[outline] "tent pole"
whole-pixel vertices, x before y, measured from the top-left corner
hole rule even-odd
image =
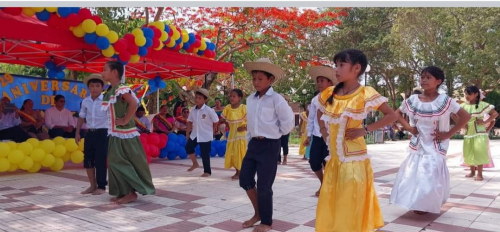
[[[234,89],[234,83],[235,85],[234,80],[234,75],[235,74],[231,73],[231,89]]]
[[[159,88],[157,91],[157,113],[159,113],[159,107],[160,109],[159,100]]]

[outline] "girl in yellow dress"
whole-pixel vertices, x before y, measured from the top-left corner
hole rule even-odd
[[[306,141],[308,137],[307,134],[308,114],[308,107],[304,107],[306,108],[306,111],[303,111],[300,115],[299,133],[301,138],[300,142],[299,153],[300,156],[304,156],[304,159],[307,159],[305,155],[306,155],[307,146],[305,146],[305,141]]]
[[[387,103],[387,99],[370,87],[364,87],[359,84],[358,79],[364,72],[367,66],[367,59],[363,52],[356,50],[345,50],[335,55],[334,60],[336,67],[336,74],[339,84],[334,87],[330,87],[323,91],[319,97],[320,106],[318,111],[319,125],[322,136],[329,147],[329,155],[324,174],[323,184],[321,188],[317,207],[316,224],[316,231],[323,232],[359,232],[372,231],[383,226],[384,222],[376,193],[373,184],[373,172],[364,137],[367,133],[391,124],[397,120],[397,116]],[[371,110],[379,110],[385,115],[382,119],[369,125],[363,125],[363,120]]]
[[[247,112],[246,105],[240,103],[243,96],[243,92],[239,89],[233,89],[229,94],[231,104],[225,107],[221,115],[222,120],[223,120],[229,124],[229,135],[227,139],[226,153],[225,158],[225,168],[229,169],[233,167],[236,169],[236,174],[231,178],[235,180],[240,178],[239,176],[243,159],[247,151],[246,130],[247,119],[246,118]]]

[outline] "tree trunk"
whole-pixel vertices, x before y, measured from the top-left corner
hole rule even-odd
[[[154,22],[159,21],[162,14],[163,14],[164,8],[165,7],[158,7],[158,11],[157,11],[155,16],[154,18]]]

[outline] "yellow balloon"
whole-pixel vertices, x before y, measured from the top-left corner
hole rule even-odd
[[[32,10],[38,13],[39,12],[41,12],[46,8],[42,7],[31,7]]]
[[[143,36],[142,37],[144,36],[143,31],[139,28],[135,28],[132,32],[132,33],[135,37],[139,37]]]
[[[28,155],[32,152],[33,148],[34,147],[30,144],[32,143],[26,142],[24,142],[18,145],[18,149],[22,151],[24,155]]]
[[[30,157],[34,160],[32,161],[39,162],[40,162],[45,158],[46,154],[44,150],[40,148],[36,148],[31,152]]]
[[[129,62],[134,63],[135,63],[139,62],[140,58],[140,56],[138,55],[132,55],[129,61]]]
[[[135,39],[135,44],[140,47],[144,46],[146,43],[146,38],[143,36],[136,36]]]
[[[193,54],[195,54],[200,50],[198,48],[194,48],[193,50]]]
[[[162,49],[164,46],[163,42],[162,44],[161,42],[157,48],[154,48],[154,50],[158,50],[157,51]]]
[[[8,141],[7,144],[10,146],[11,150],[17,149],[18,144],[12,141]]]
[[[30,170],[28,169],[32,168],[33,164],[34,164],[33,159],[29,157],[25,157],[25,158],[21,164],[19,164],[19,168],[23,170]]]
[[[165,41],[168,39],[168,33],[164,31],[162,31],[162,36],[161,34],[160,40],[164,42]]]
[[[25,158],[25,156],[22,151],[18,150],[14,150],[10,152],[8,156],[8,160],[13,164],[18,164],[22,163]]]
[[[56,158],[54,164],[49,168],[53,171],[58,171],[62,170],[62,169],[64,166],[64,161],[60,158]]]
[[[201,42],[201,46],[199,47],[199,51],[200,50],[204,51],[207,47],[207,45],[204,39],[202,39]]]
[[[69,162],[67,161],[71,160],[71,153],[66,153],[62,158],[64,162]]]
[[[55,143],[51,140],[45,140],[41,142],[39,147],[43,149],[44,150],[46,154],[50,154],[54,151],[55,147]]]
[[[184,34],[188,34],[188,31],[186,29],[183,29],[181,30],[182,34],[186,33]]]
[[[41,163],[42,166],[45,167],[50,167],[54,164],[55,160],[55,157],[51,154],[47,154],[43,161]]]
[[[71,161],[74,163],[78,164],[83,162],[84,158],[84,156],[83,152],[80,151],[76,151],[71,154]]]
[[[166,46],[170,48],[171,48],[175,46],[175,40],[172,38],[168,44]]]
[[[65,155],[66,153],[66,147],[63,145],[56,145],[55,149],[53,153],[54,156],[57,157],[61,157]]]
[[[118,34],[114,31],[109,31],[109,33],[104,37],[108,38],[108,39],[111,44],[115,43],[118,39]]]
[[[178,32],[175,28],[173,32],[172,38],[177,41],[180,37],[181,36],[180,32]]]
[[[58,8],[56,7],[46,7],[46,9],[47,11],[52,13],[56,12]]]
[[[12,172],[13,172],[17,170],[18,169],[18,165],[16,164],[11,164],[9,170],[7,171]]]
[[[34,162],[32,167],[29,169],[28,170],[29,173],[34,173],[38,172],[41,168],[41,164],[37,162]]]
[[[84,138],[82,138],[79,143],[78,146],[79,146],[78,149],[79,150],[83,152],[84,150]]]
[[[2,158],[7,157],[11,150],[11,146],[10,148],[9,144],[5,143],[0,143],[0,158]]]
[[[0,172],[5,172],[9,170],[11,165],[11,163],[7,160],[9,159],[4,158],[0,158]]]
[[[106,49],[101,51],[101,52],[104,56],[109,58],[113,56],[115,53],[114,47],[111,45]]]
[[[37,139],[35,138],[31,138],[26,141],[29,142],[33,147],[33,149],[38,148],[40,143],[41,142]]]
[[[87,33],[92,33],[96,31],[96,28],[97,26],[94,20],[88,19],[87,19],[83,21],[82,26],[83,31]]]
[[[59,136],[55,138],[54,137],[53,141],[55,144],[56,145],[64,145],[64,144],[66,140],[65,138]]]
[[[85,31],[83,29],[81,25],[78,26],[73,28],[73,31],[72,31],[75,36],[80,38],[84,36],[85,35]]]
[[[189,35],[186,33],[182,33],[182,42],[185,43],[189,41]]]
[[[96,28],[96,34],[99,36],[106,36],[109,32],[109,27],[107,25],[100,23],[102,24],[97,25]]]
[[[155,22],[154,21],[154,25],[161,31],[164,31],[165,27],[165,24],[159,21]]]
[[[35,15],[36,13],[32,8],[28,7],[24,7],[22,10],[23,14],[29,17],[31,17]]]
[[[69,152],[73,152],[77,150],[78,149],[78,145],[76,143],[75,139],[71,138],[72,139],[67,139],[65,143],[66,150]]]

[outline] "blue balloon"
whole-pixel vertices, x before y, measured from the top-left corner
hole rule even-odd
[[[169,133],[168,135],[168,139],[169,143],[172,142],[174,144],[178,144],[177,140],[178,138],[178,136],[174,133]]]
[[[150,88],[156,87],[156,83],[154,79],[149,79],[148,82],[148,86],[149,84]]]
[[[46,61],[45,64],[45,68],[51,70],[49,69],[54,69],[56,66],[54,62],[49,60],[50,61]]]
[[[48,77],[51,78],[55,78],[57,75],[57,71],[53,69],[50,69],[48,72]]]
[[[153,43],[153,40],[150,38],[146,38],[146,44],[144,46],[147,48],[151,47]]]
[[[167,157],[168,155],[168,151],[167,151],[164,149],[162,149],[160,153],[160,154],[159,158],[163,158],[162,159]]]
[[[215,157],[217,154],[217,152],[214,148],[213,146],[210,152],[210,157]]]
[[[170,151],[167,156],[168,159],[171,160],[175,160],[177,156],[178,155],[174,153],[170,153]]]
[[[51,18],[51,13],[46,10],[43,10],[43,11],[36,13],[36,17],[41,21],[45,22],[45,21],[49,20],[50,16]]]
[[[104,37],[99,37],[96,41],[96,43],[97,47],[101,50],[105,50],[106,49],[110,46],[110,42],[109,42],[108,38]]]
[[[56,73],[56,77],[59,79],[64,79],[65,75],[66,74],[62,71],[60,71]]]
[[[68,7],[58,7],[58,10],[57,11],[59,15],[63,18],[66,18],[71,12],[72,14],[72,8]]]
[[[167,142],[167,143],[166,147],[165,147],[168,152],[172,152],[175,151],[176,148],[174,143]]]
[[[158,83],[162,81],[161,77],[159,76],[155,76],[154,79],[154,81]]]
[[[152,93],[155,93],[158,89],[158,87],[156,86],[152,86],[154,87],[150,87],[150,93],[148,95]]]
[[[61,65],[57,68],[59,68],[60,71],[61,69],[61,71],[66,69],[66,65]]]
[[[189,41],[187,41],[191,44],[195,42],[196,40],[195,35],[192,33],[187,34],[189,35]]]
[[[158,88],[163,89],[167,87],[166,83],[162,81],[160,82],[159,83]]]
[[[97,36],[98,37],[96,33],[86,33],[84,37],[84,41],[89,44],[95,44],[97,40]]]
[[[118,61],[123,64],[121,65],[125,65],[124,66],[128,64],[128,61],[120,61],[122,60]]]
[[[204,50],[200,50],[196,53],[201,56],[204,55]]]
[[[112,57],[112,58],[117,59],[120,57],[116,54],[115,53]]]
[[[180,37],[180,38],[176,40],[176,45],[180,44],[182,41],[182,37]]]
[[[143,27],[145,28],[142,28],[143,33],[146,38],[153,38],[154,36],[154,32],[151,28],[147,27]]]
[[[148,51],[147,47],[143,46],[144,47],[139,47],[139,50],[138,55],[142,57],[142,56],[146,56],[148,52]]]
[[[170,32],[170,27],[167,25],[166,24],[164,31],[168,33]]]
[[[189,156],[188,155],[184,149],[179,155],[180,159],[185,159]]]
[[[213,43],[208,43],[207,46],[208,49],[213,51],[214,49],[215,51],[215,44]]]
[[[190,49],[188,48],[192,45],[188,42],[184,43],[182,48],[185,50]]]
[[[78,13],[80,9],[80,7],[71,7],[71,8],[72,13],[78,14]]]

